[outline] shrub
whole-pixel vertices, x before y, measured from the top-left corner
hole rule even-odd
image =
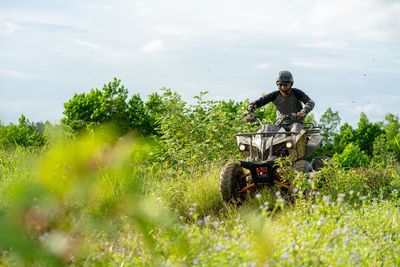
[[[360,149],[357,144],[351,143],[346,146],[344,150],[341,154],[335,153],[333,157],[332,156],[332,161],[340,163],[342,167],[365,167],[368,163],[369,159],[367,155],[362,151]]]
[[[17,145],[27,147],[38,147],[43,145],[47,142],[46,137],[40,134],[35,128],[34,124],[29,121],[23,114],[19,119],[19,124],[15,125],[11,123],[9,126],[1,126],[0,137],[0,144],[2,148],[6,148],[13,147]]]

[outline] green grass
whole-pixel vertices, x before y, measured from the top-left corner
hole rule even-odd
[[[89,136],[67,144],[61,143],[53,145],[45,151],[34,151],[19,148],[12,151],[0,151],[0,262],[5,265],[31,265],[35,266],[69,264],[79,266],[193,266],[314,266],[318,265],[347,266],[395,266],[400,264],[400,220],[399,171],[398,166],[389,166],[384,169],[353,169],[345,170],[332,166],[312,175],[289,173],[286,178],[297,185],[297,197],[290,199],[277,187],[256,191],[241,208],[225,207],[219,195],[218,183],[220,170],[226,162],[219,161],[199,166],[189,164],[186,169],[177,169],[167,163],[159,162],[150,157],[151,144],[142,140],[104,138],[105,134]]]

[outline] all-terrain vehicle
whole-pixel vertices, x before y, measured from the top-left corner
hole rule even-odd
[[[298,132],[294,132],[286,131],[281,125],[271,124],[263,124],[258,117],[252,116],[250,120],[253,122],[257,120],[261,126],[260,131],[249,133],[237,133],[236,135],[238,148],[244,158],[236,162],[226,164],[220,175],[220,191],[223,201],[228,204],[242,204],[246,197],[246,192],[251,189],[255,189],[264,186],[269,186],[278,185],[285,188],[290,191],[292,186],[281,180],[275,163],[278,158],[289,156],[295,170],[301,172],[309,172],[313,171],[313,164],[315,169],[319,168],[323,161],[323,157],[314,158],[311,163],[305,160],[311,155],[320,144],[322,138],[319,134],[322,127],[309,123],[304,123],[304,128]],[[289,114],[288,118],[296,118],[296,114]]]

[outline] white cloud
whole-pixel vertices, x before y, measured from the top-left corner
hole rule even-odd
[[[77,45],[93,49],[98,49],[102,47],[100,44],[95,43],[86,41],[78,40],[74,40],[73,43],[77,44]]]
[[[16,70],[12,70],[8,69],[0,68],[0,75],[13,78],[20,79],[38,79],[39,77],[39,76],[32,74],[24,72],[23,72]]]
[[[271,65],[270,63],[264,62],[265,63],[261,63],[255,66],[256,69],[266,69],[270,67]]]
[[[332,65],[326,62],[321,62],[309,60],[310,61],[294,61],[289,64],[291,64],[295,66],[303,67],[308,68],[331,68],[332,66]]]
[[[15,32],[15,31],[21,27],[16,24],[8,21],[1,21],[0,24],[0,34],[11,34]]]
[[[358,114],[362,112],[367,113],[365,114],[372,113],[376,113],[383,114],[382,108],[378,105],[375,103],[369,103],[365,105],[358,105],[354,107],[354,111],[357,115]]]
[[[301,43],[297,45],[300,47],[320,48],[325,49],[331,49],[335,50],[339,49],[343,50],[344,49],[348,49],[348,42],[344,41],[330,40],[326,40],[324,41],[313,41],[306,43]]]
[[[149,42],[142,47],[141,50],[144,53],[153,53],[165,50],[165,46],[163,41],[161,40],[153,40]]]
[[[318,80],[331,91],[331,98],[316,95],[317,108],[332,105],[333,100],[342,99],[344,90],[347,98],[368,94],[397,80],[400,64],[398,51],[400,40],[400,2],[376,0],[285,0],[281,1],[265,0],[254,0],[246,2],[239,0],[200,1],[162,0],[132,0],[103,1],[85,0],[84,6],[78,1],[72,1],[61,4],[50,4],[40,0],[34,5],[21,5],[3,9],[0,19],[0,33],[2,37],[0,44],[0,75],[15,78],[2,82],[2,86],[24,89],[33,88],[51,92],[60,88],[59,84],[68,84],[65,80],[74,79],[77,85],[74,89],[108,79],[110,73],[123,78],[123,82],[132,84],[131,88],[145,88],[149,91],[165,86],[193,95],[204,88],[209,88],[213,94],[237,99],[259,97],[259,88],[272,80],[279,69],[289,68],[302,77],[302,81],[310,88],[321,86],[315,83],[314,73],[318,71]],[[34,85],[28,80],[36,77],[33,73],[46,73],[46,84]],[[397,106],[391,98],[390,105],[381,102],[376,105],[386,112],[396,110]],[[353,104],[339,107],[342,115],[351,117],[354,110]],[[162,52],[165,60],[153,57],[148,54]],[[13,95],[13,99],[18,99],[22,93]],[[235,92],[225,88],[239,88]],[[358,103],[358,112],[364,107]],[[366,111],[375,108],[367,105]]]
[[[107,4],[103,6],[104,10],[107,11],[112,9],[114,7],[110,4]]]

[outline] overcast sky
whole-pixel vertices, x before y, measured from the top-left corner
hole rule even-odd
[[[46,121],[57,122],[62,118],[63,106],[76,93],[88,92],[92,88],[100,88],[114,77],[120,78],[131,94],[138,93],[145,99],[151,93],[163,87],[171,88],[181,94],[187,102],[202,91],[209,91],[208,98],[213,99],[255,100],[263,94],[276,89],[275,78],[279,70],[286,69],[293,73],[295,81],[294,87],[302,89],[316,102],[314,113],[317,119],[329,106],[338,111],[341,119],[354,125],[358,122],[360,112],[365,112],[370,120],[382,120],[386,113],[400,114],[400,0],[283,0],[279,1],[259,0],[240,1],[230,0],[205,0],[199,1],[169,0],[122,0],[110,1],[100,0],[70,1],[52,0],[0,0],[0,120],[4,123],[17,122],[22,113],[32,121]]]

